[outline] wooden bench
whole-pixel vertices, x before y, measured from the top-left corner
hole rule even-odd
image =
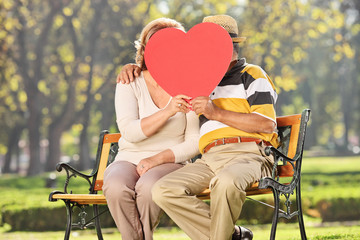
[[[270,239],[275,239],[276,229],[279,217],[289,219],[297,215],[302,239],[306,239],[306,236],[301,205],[301,193],[300,182],[302,158],[306,129],[310,114],[310,110],[306,109],[301,114],[277,117],[278,132],[281,145],[277,149],[273,147],[266,147],[266,154],[273,154],[275,158],[275,162],[271,177],[265,177],[246,191],[247,196],[272,193],[274,197],[274,212],[272,225]],[[108,164],[113,161],[117,152],[118,148],[117,142],[121,136],[120,133],[110,133],[106,130],[101,132],[97,152],[95,166],[90,174],[85,174],[75,169],[66,163],[60,163],[55,167],[58,172],[65,170],[67,175],[63,191],[52,191],[49,196],[49,201],[63,200],[65,204],[67,213],[67,220],[64,240],[69,239],[70,233],[73,227],[84,229],[95,224],[98,239],[103,239],[101,231],[99,205],[107,204],[105,196],[101,193],[102,189],[104,172]],[[69,181],[76,177],[84,178],[89,184],[89,192],[85,194],[76,194],[68,189]],[[73,222],[73,215],[75,206],[81,210],[80,222]],[[296,211],[291,211],[290,206],[291,202],[289,196],[295,193],[296,197]],[[87,207],[92,207],[93,217],[89,220],[85,219]],[[208,189],[198,196],[201,199],[209,199],[210,190]],[[280,208],[280,195],[285,197],[285,211]],[[281,179],[287,179],[288,181],[282,183]]]

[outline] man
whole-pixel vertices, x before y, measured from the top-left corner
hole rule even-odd
[[[264,148],[268,145],[277,146],[275,103],[277,98],[274,85],[266,73],[258,66],[247,64],[244,58],[238,59],[239,42],[246,40],[238,36],[238,29],[236,21],[232,17],[225,15],[217,15],[204,18],[203,22],[210,22],[218,24],[228,31],[233,40],[234,48],[232,59],[228,71],[210,96],[200,96],[191,101],[192,107],[196,114],[200,115],[200,134],[199,147],[202,157],[195,162],[167,175],[159,180],[152,189],[152,198],[184,232],[193,240],[210,239],[214,240],[245,239],[252,239],[254,234],[248,229],[234,225],[239,217],[246,195],[245,190],[262,177],[270,175],[273,163],[273,159],[264,154]],[[208,187],[212,190],[210,196],[211,201],[210,206],[195,196],[200,193]]]

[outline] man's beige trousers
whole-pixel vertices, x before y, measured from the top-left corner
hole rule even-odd
[[[265,156],[263,146],[258,145],[254,142],[245,142],[243,143],[236,143],[217,146],[212,148],[194,163],[190,164],[161,178],[154,186],[152,192],[153,199],[184,232],[193,240],[227,240],[231,239],[235,224],[240,215],[246,195],[245,190],[262,177],[270,174],[272,168],[273,162],[272,158]],[[208,187],[211,189],[210,199],[211,198],[210,206],[195,196],[200,193]]]

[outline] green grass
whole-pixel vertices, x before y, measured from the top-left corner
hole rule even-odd
[[[5,206],[8,209],[26,209],[31,208],[37,206],[46,207],[50,207],[63,206],[63,202],[50,202],[47,200],[50,192],[54,190],[50,188],[45,187],[46,178],[50,175],[48,173],[37,176],[31,177],[21,177],[17,175],[7,174],[0,176],[0,190],[2,197],[0,203],[0,207],[2,210]],[[71,180],[68,190],[74,190],[74,192],[83,193],[87,193],[89,187],[85,180],[78,177]],[[57,190],[63,190],[65,179],[65,173],[57,173]]]
[[[304,158],[302,169],[302,195],[303,199],[309,199],[312,203],[324,198],[338,198],[342,197],[347,198],[351,197],[356,198],[360,198],[360,192],[357,187],[360,185],[360,157],[330,157]],[[2,198],[0,202],[0,207],[12,207],[17,208],[32,207],[33,205],[40,206],[52,207],[58,203],[51,203],[47,201],[48,196],[52,189],[45,187],[45,179],[49,174],[42,174],[44,175],[33,177],[20,177],[17,175],[2,175],[0,178],[0,190],[2,194]],[[70,185],[69,189],[74,190],[74,192],[83,193],[87,191],[88,187],[84,180],[78,177],[73,181],[75,184]],[[61,191],[65,180],[64,173],[57,173],[57,189]],[[271,193],[266,196],[272,198]],[[258,197],[263,199],[264,195]]]
[[[306,226],[306,231],[308,239],[317,240],[335,239],[348,240],[360,240],[360,222],[356,225],[352,226],[347,226],[339,224],[320,226]],[[3,233],[0,233],[0,239],[15,240],[62,240],[64,232],[7,232]],[[154,239],[159,240],[188,240],[190,239],[184,232],[177,228],[165,229],[167,228],[162,228],[155,230]],[[300,235],[297,224],[279,224],[276,236],[276,239],[287,240],[295,240],[300,239]],[[271,225],[257,225],[255,226],[245,226],[251,228],[254,234],[254,240],[260,240],[269,239]],[[93,240],[98,239],[94,230],[85,230],[83,231],[73,231],[70,239],[77,240]],[[105,240],[120,240],[121,236],[116,229],[104,229],[104,234],[103,235]]]
[[[342,197],[349,198],[349,197],[360,198],[360,190],[357,188],[360,184],[360,157],[321,157],[319,158],[304,158],[302,169],[302,196],[305,198],[312,198],[316,199],[325,197],[332,198],[336,197],[338,198]]]
[[[360,156],[356,156],[352,157],[318,157],[314,158],[304,157],[302,167],[301,181],[302,187],[302,199],[309,199],[313,202],[317,202],[318,200],[326,198],[330,199],[335,198],[360,198],[360,192],[358,187],[360,184]],[[254,198],[261,198],[265,196],[257,196]],[[267,195],[267,197],[272,198],[272,195]]]

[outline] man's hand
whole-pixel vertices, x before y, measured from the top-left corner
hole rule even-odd
[[[201,96],[199,97],[197,97],[190,102],[192,106],[192,108],[197,115],[203,114],[207,119],[211,120],[215,120],[217,113],[219,109],[216,105],[214,105],[209,97]]]
[[[133,81],[136,77],[140,76],[141,71],[140,67],[135,64],[125,64],[127,65],[123,66],[121,70],[116,79],[116,82],[119,83],[128,84]]]

